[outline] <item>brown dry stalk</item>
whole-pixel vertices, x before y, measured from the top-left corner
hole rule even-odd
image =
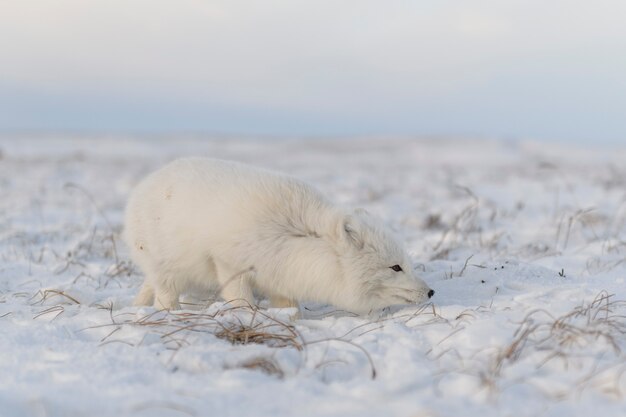
[[[257,357],[246,361],[238,365],[238,367],[246,369],[255,370],[259,370],[267,374],[276,376],[281,379],[284,377],[284,371],[282,370],[277,362],[270,358],[262,357]]]
[[[80,301],[61,290],[52,289],[42,290],[38,291],[31,299],[37,296],[41,296],[40,300],[33,303],[34,304],[42,304],[48,299],[56,296],[60,296],[65,298],[71,301],[75,304],[81,304]]]
[[[51,313],[56,313],[56,314],[51,320],[51,321],[55,319],[61,314],[64,312],[64,308],[62,306],[58,305],[46,309],[40,312],[32,318],[36,319],[44,315]]]

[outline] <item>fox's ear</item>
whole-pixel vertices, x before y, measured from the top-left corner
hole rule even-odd
[[[362,225],[360,221],[352,215],[344,215],[343,221],[339,225],[340,229],[338,232],[340,240],[341,240],[355,247],[360,250],[364,247],[364,241],[362,232]]]

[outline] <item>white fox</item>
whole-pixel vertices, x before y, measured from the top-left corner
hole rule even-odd
[[[378,219],[361,209],[347,212],[330,203],[322,194],[308,184],[287,176],[233,162],[204,158],[187,158],[174,161],[148,176],[136,187],[129,200],[126,211],[125,239],[131,250],[132,257],[145,273],[145,281],[135,301],[136,305],[153,305],[160,309],[179,309],[179,295],[198,291],[219,290],[223,299],[238,305],[255,305],[253,290],[270,298],[271,305],[278,307],[296,306],[301,300],[328,303],[352,312],[363,313],[397,304],[420,303],[435,294],[421,279],[414,275],[411,261],[402,245]]]

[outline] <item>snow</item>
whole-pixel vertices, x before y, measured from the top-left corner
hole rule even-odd
[[[110,137],[58,137],[3,137],[0,141],[0,410],[1,416],[380,416],[623,416],[626,412],[626,148],[578,148],[529,142],[423,139],[300,140]],[[286,172],[311,182],[343,206],[362,206],[382,216],[405,240],[419,272],[437,292],[430,305],[399,306],[360,317],[322,305],[306,304],[302,319],[290,320],[295,311],[263,308],[257,312],[231,308],[218,300],[188,300],[184,311],[168,313],[131,305],[142,279],[120,238],[125,198],[142,176],[173,158],[185,155],[202,155],[238,160]]]

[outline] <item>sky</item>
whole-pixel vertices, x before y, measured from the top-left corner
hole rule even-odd
[[[146,133],[197,132],[231,135],[290,136],[332,136],[406,135],[544,139],[626,144],[626,2],[620,0],[579,1],[575,0],[378,1],[366,0],[266,0],[262,1],[138,0],[0,0],[0,132],[37,131],[141,132]]]

